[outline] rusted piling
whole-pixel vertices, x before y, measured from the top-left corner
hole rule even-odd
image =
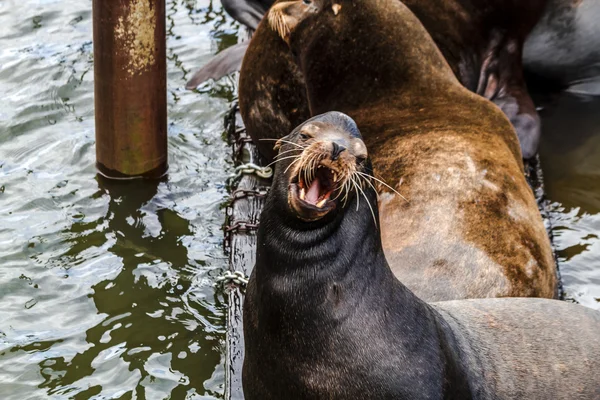
[[[165,0],[93,0],[94,71],[95,83],[95,110],[97,167],[101,174],[110,178],[159,177],[165,174],[167,169],[167,122]]]

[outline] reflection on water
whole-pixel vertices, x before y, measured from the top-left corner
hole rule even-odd
[[[545,106],[541,113],[543,124],[543,134],[541,154],[547,193],[553,204],[552,218],[553,228],[566,295],[589,307],[600,309],[600,100],[565,93],[553,98],[546,98],[539,102]]]
[[[208,85],[198,94],[183,90],[189,72],[208,60],[212,54],[236,41],[236,28],[223,14],[219,3],[200,0],[168,0],[169,155],[170,169],[168,178],[159,182],[110,182],[95,176],[91,23],[91,0],[4,0],[0,2],[0,244],[0,396],[2,400],[87,398],[205,399],[222,397],[225,306],[223,296],[213,290],[213,280],[227,266],[222,250],[223,203],[228,195],[223,183],[230,174],[229,148],[222,138],[224,113],[228,110],[235,89],[231,83]]]

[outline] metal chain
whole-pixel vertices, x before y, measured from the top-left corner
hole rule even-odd
[[[252,223],[245,221],[238,221],[233,224],[224,227],[224,243],[223,241],[224,249],[226,250],[231,248],[231,238],[232,234],[241,232],[245,232],[247,233],[252,231],[256,231],[260,225],[257,223]]]
[[[260,225],[256,223],[252,223],[244,221],[238,221],[232,225],[228,226],[225,227],[225,231],[226,233],[230,233],[235,231],[238,232],[245,232],[257,230],[259,226]]]
[[[267,195],[268,191],[267,189],[261,190],[238,189],[233,192],[231,196],[232,202],[236,201],[237,200],[249,197],[263,198]]]
[[[227,270],[224,274],[216,279],[216,284],[219,284],[223,286],[233,284],[243,289],[247,286],[249,278],[243,272],[239,271],[234,271],[234,272]]]
[[[256,174],[259,178],[270,179],[273,175],[273,169],[270,167],[262,167],[253,163],[246,163],[248,164],[243,164],[235,168],[236,173],[235,177],[236,179],[240,177],[244,174]]]

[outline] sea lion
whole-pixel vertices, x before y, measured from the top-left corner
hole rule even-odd
[[[505,115],[489,101],[465,89],[456,79],[444,58],[419,20],[402,3],[392,0],[365,2],[357,0],[307,0],[303,2],[281,3],[270,10],[273,25],[283,20],[287,26],[284,37],[289,44],[304,79],[310,110],[314,115],[334,110],[347,114],[355,120],[363,133],[376,173],[409,201],[393,195],[385,186],[380,188],[381,229],[384,251],[396,276],[422,299],[429,301],[490,297],[552,297],[556,295],[556,268],[550,244],[532,191],[526,181],[517,137]],[[356,32],[369,39],[356,42]]]
[[[495,102],[509,118],[515,127],[520,140],[523,157],[527,159],[535,156],[539,144],[540,130],[540,120],[524,81],[521,60],[523,42],[541,15],[546,0],[518,1],[480,0],[405,0],[404,2],[420,19],[439,47],[456,75],[465,87]],[[292,100],[302,98],[304,90],[303,77],[295,72],[291,55],[287,54],[285,48],[276,45],[272,24],[265,18],[254,35],[242,66],[239,91],[241,113],[249,133],[256,141],[262,138],[273,138],[282,132],[288,132],[300,122],[310,117],[310,112],[297,119],[298,111],[305,106]],[[259,150],[267,159],[272,158],[274,154],[267,144],[258,142]],[[361,33],[354,32],[356,40],[364,40]],[[296,114],[293,121],[286,120],[293,110]],[[276,3],[275,7],[294,3],[285,1]],[[280,75],[286,79],[278,79]]]
[[[377,221],[377,207],[366,149],[356,125],[349,117],[339,113],[329,113],[307,121],[282,140],[273,182],[260,218],[256,262],[247,287],[243,310],[245,356],[242,374],[243,389],[246,400],[291,399],[596,399],[600,397],[600,313],[578,305],[548,299],[488,299],[455,301],[427,304],[416,296],[394,276],[384,257]],[[360,185],[360,190],[346,190],[348,181]],[[419,265],[406,258],[407,268],[421,269]],[[341,7],[353,7],[345,0]]]
[[[550,84],[559,89],[565,88],[570,91],[579,94],[600,95],[600,23],[600,3],[596,0],[549,0],[542,18],[528,38],[524,50],[524,63],[527,70],[537,78],[543,78],[544,89]]]

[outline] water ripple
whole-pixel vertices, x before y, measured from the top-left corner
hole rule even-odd
[[[91,23],[91,1],[35,0],[26,2],[0,1],[0,119],[0,340],[0,400],[91,398],[219,398],[223,397],[225,300],[213,290],[214,279],[227,264],[222,248],[223,203],[227,195],[224,183],[231,173],[230,148],[223,140],[222,118],[235,94],[236,87],[223,81],[201,94],[183,90],[188,75],[219,49],[235,42],[236,28],[217,3],[203,0],[168,0],[169,177],[161,182],[136,182],[129,184],[105,181],[96,176],[95,163]]]

